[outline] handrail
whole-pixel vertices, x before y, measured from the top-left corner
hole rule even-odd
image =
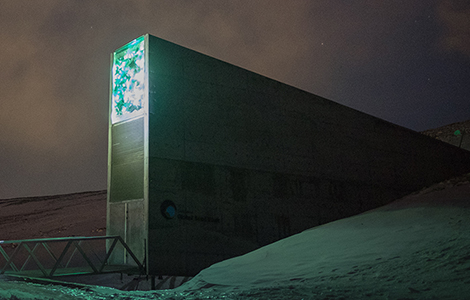
[[[34,261],[44,277],[51,278],[55,276],[60,276],[77,274],[77,272],[65,273],[75,253],[78,252],[85,261],[87,265],[91,268],[92,272],[80,272],[80,274],[96,274],[108,272],[119,272],[119,268],[115,268],[110,271],[105,271],[105,267],[109,266],[108,261],[114,249],[119,242],[137,265],[140,274],[147,273],[144,266],[138,259],[120,236],[114,236],[73,237],[47,238],[19,240],[0,241],[0,254],[5,258],[6,262],[0,270],[0,274],[5,274],[10,267],[12,271],[7,272],[14,274],[22,274],[25,267],[31,259]],[[92,254],[94,254],[100,265],[98,265],[92,261],[82,246],[83,243],[97,240],[112,240],[111,245],[107,251],[103,260],[99,258],[95,251],[91,248]],[[36,254],[37,249],[42,245],[53,260],[53,268],[47,269]],[[61,243],[66,243],[59,256],[57,257],[54,255],[50,247],[50,243]],[[15,263],[15,259],[19,258],[20,249],[25,249],[27,252],[27,256],[19,269]],[[10,244],[18,244],[10,256],[3,247]],[[71,254],[67,263],[64,260],[70,248],[74,248],[73,254]],[[60,266],[61,270],[60,275],[55,275]]]
[[[24,242],[51,242],[69,240],[94,240],[107,239],[111,239],[121,237],[117,235],[113,235],[115,236],[84,236],[78,237],[80,236],[67,237],[47,238],[28,239],[20,240],[12,240],[4,241],[0,240],[0,244],[8,244]]]

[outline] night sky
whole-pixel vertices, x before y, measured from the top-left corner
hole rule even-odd
[[[54,0],[40,1],[0,0],[0,198],[44,195],[106,189],[108,104],[110,55],[114,50],[137,37],[148,33],[321,96],[399,125],[419,131],[470,119],[470,0],[396,0],[392,1],[358,0],[354,1],[334,0],[289,1],[283,0],[244,1],[196,0],[140,1]]]

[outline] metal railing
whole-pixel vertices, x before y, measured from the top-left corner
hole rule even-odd
[[[0,263],[0,274],[8,274],[35,277],[45,277],[49,278],[61,276],[84,274],[95,274],[116,272],[145,274],[145,268],[120,236],[98,236],[96,237],[73,237],[53,238],[7,241],[0,241],[0,252],[5,260],[3,267]],[[109,264],[110,258],[119,242],[125,250],[136,264],[136,266],[126,265],[113,265]],[[110,245],[106,252],[106,241],[109,241]],[[34,260],[36,267],[30,265]]]

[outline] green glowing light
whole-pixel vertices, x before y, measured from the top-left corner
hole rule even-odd
[[[147,95],[147,91],[145,81],[145,57],[144,52],[145,46],[144,37],[140,37],[129,43],[114,53],[112,73],[112,123],[119,121],[126,120],[143,114],[143,110]]]

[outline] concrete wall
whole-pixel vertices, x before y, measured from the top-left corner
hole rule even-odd
[[[470,153],[287,85],[149,35],[148,50],[149,70],[148,161],[148,265],[150,274],[193,275],[203,268],[223,259],[245,253],[258,247],[314,226],[374,208],[427,185],[470,170]],[[172,219],[165,218],[161,212],[161,204],[167,200],[175,202],[178,214]]]

